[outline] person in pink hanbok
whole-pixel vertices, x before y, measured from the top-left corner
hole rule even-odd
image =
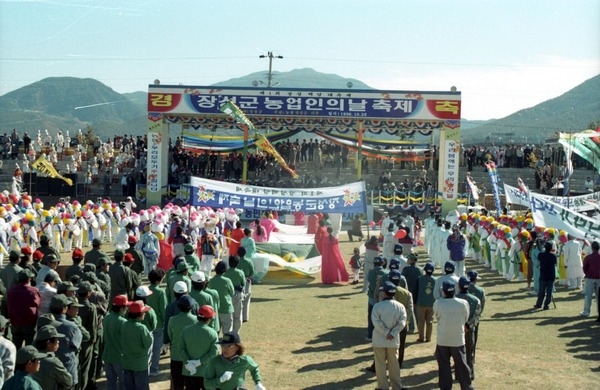
[[[256,243],[264,242],[268,242],[268,237],[266,231],[266,229],[261,225],[260,220],[256,219],[254,222],[254,224],[252,232],[252,237]]]
[[[314,242],[317,249],[322,256],[323,252],[323,247],[322,249],[323,237],[327,237],[327,227],[326,229],[324,220],[319,220],[317,229],[314,236]]]
[[[321,278],[323,284],[330,284],[344,282],[344,283],[349,281],[349,275],[346,269],[343,258],[340,252],[338,238],[333,235],[333,231],[331,227],[327,227],[327,234],[321,238],[322,256]]]

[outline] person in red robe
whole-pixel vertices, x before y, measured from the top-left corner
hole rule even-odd
[[[349,275],[339,248],[338,238],[333,235],[333,229],[328,227],[325,235],[321,237],[321,246],[323,250],[321,253],[322,257],[321,275],[322,283],[325,284],[330,284],[344,282],[349,282]]]
[[[235,229],[232,230],[230,234],[230,239],[228,240],[229,252],[230,255],[237,255],[238,251],[240,247],[241,241],[245,236],[244,231],[242,228],[242,224],[239,220],[235,224]]]

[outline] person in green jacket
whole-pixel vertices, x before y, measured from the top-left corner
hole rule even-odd
[[[103,329],[105,342],[102,354],[106,376],[107,388],[112,389],[124,388],[124,381],[122,361],[123,357],[121,342],[121,331],[123,324],[127,321],[124,317],[128,307],[133,303],[129,300],[125,294],[115,296],[112,301],[112,305],[110,313],[105,316],[103,320]]]
[[[237,253],[240,259],[240,264],[239,262],[238,268],[244,272],[246,279],[246,284],[244,290],[244,298],[242,304],[242,322],[246,322],[249,320],[249,316],[251,296],[251,291],[252,279],[255,274],[255,270],[254,263],[250,259],[246,258],[246,250],[244,247],[240,247]]]
[[[171,303],[175,299],[173,287],[177,282],[181,281],[185,282],[189,291],[191,288],[191,281],[188,274],[189,267],[185,260],[178,263],[176,267],[176,272],[172,273],[170,277],[167,280],[167,290],[166,288],[168,302]]]
[[[208,305],[212,307],[218,313],[218,305],[216,301],[218,301],[218,294],[215,290],[216,298],[208,292],[207,293],[206,288],[208,283],[205,278],[205,274],[201,271],[195,271],[191,276],[192,285],[192,289],[189,294],[197,303],[199,307],[204,305]],[[210,323],[210,327],[214,329],[218,334],[219,330],[219,326],[218,315]]]
[[[156,315],[157,320],[155,329],[152,333],[153,337],[153,342],[150,367],[150,376],[156,376],[160,374],[159,369],[160,355],[163,344],[163,336],[167,302],[167,298],[165,290],[160,285],[164,279],[165,273],[163,269],[157,268],[149,271],[148,278],[151,284],[150,283],[149,290],[153,293],[147,297],[147,304],[152,308]]]
[[[146,314],[142,322],[148,329],[150,333],[154,332],[157,326],[157,316],[152,306],[148,305],[150,309]],[[154,293],[146,286],[141,286],[136,289],[134,296],[134,301],[142,301],[146,306],[148,298]]]
[[[239,333],[242,325],[242,310],[244,295],[244,291],[246,283],[246,278],[244,272],[237,268],[240,262],[240,258],[237,256],[229,256],[228,260],[229,262],[229,269],[225,270],[224,276],[230,279],[234,287],[234,294],[232,298],[233,310],[233,315],[232,332]]]
[[[433,320],[433,305],[435,301],[435,298],[433,293],[437,278],[432,275],[434,271],[435,267],[432,262],[428,262],[424,267],[425,274],[417,279],[417,286],[413,298],[416,308],[418,335],[417,342],[428,342],[431,340]]]
[[[221,354],[212,358],[208,363],[204,375],[204,385],[206,389],[234,390],[243,387],[245,380],[246,371],[249,371],[256,386],[256,390],[266,390],[261,381],[260,371],[258,365],[250,356],[245,354],[245,347],[242,343],[240,337],[237,333],[226,333],[220,342],[221,346]]]
[[[121,342],[123,354],[124,388],[128,390],[149,390],[149,376],[148,372],[149,366],[148,353],[152,344],[152,337],[146,326],[142,322],[145,315],[151,308],[140,301],[136,301],[131,304],[127,315],[127,321],[121,326]]]
[[[209,281],[208,287],[217,291],[219,295],[219,308],[218,315],[221,327],[221,330],[223,334],[232,332],[233,323],[233,311],[234,311],[232,299],[234,295],[235,291],[232,281],[224,275],[227,269],[227,264],[223,261],[219,261],[215,267],[215,271],[216,275]]]
[[[73,385],[73,379],[71,375],[66,369],[62,362],[54,354],[58,348],[60,340],[66,336],[58,332],[54,326],[50,325],[45,325],[38,328],[34,342],[35,347],[39,350],[40,353],[44,353],[45,357],[41,358],[40,367],[39,371],[32,374],[33,378],[37,381],[44,390],[70,389]]]
[[[200,259],[196,255],[194,246],[191,244],[186,244],[184,248],[184,254],[185,260],[189,267],[189,272],[190,274],[200,270]]]
[[[208,305],[204,305],[199,308],[197,315],[198,323],[190,326],[184,329],[181,341],[181,347],[185,362],[183,370],[184,382],[186,389],[204,389],[204,374],[206,370],[207,363],[214,357],[218,355],[218,350],[217,346],[218,340],[218,333],[209,326],[217,314],[212,307]],[[202,271],[197,271],[203,275]]]
[[[44,390],[32,376],[31,374],[36,373],[40,368],[41,359],[45,357],[46,353],[40,353],[33,345],[28,345],[21,348],[17,351],[16,359],[15,372],[13,376],[4,383],[2,390]]]
[[[197,323],[196,317],[192,312],[195,302],[189,295],[183,295],[178,299],[177,304],[180,311],[178,314],[170,318],[167,324],[167,328],[168,338],[171,343],[171,359],[170,363],[172,388],[175,390],[184,388],[183,366],[185,358],[181,346],[181,341],[184,329],[193,324]]]

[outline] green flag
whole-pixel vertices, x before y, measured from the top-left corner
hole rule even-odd
[[[219,110],[224,113],[235,119],[236,121],[245,125],[250,129],[255,130],[253,123],[249,120],[241,109],[231,101],[228,101],[220,107]]]

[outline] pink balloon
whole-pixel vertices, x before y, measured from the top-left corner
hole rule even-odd
[[[374,221],[371,221],[369,224],[369,225],[372,229],[376,224]]]

